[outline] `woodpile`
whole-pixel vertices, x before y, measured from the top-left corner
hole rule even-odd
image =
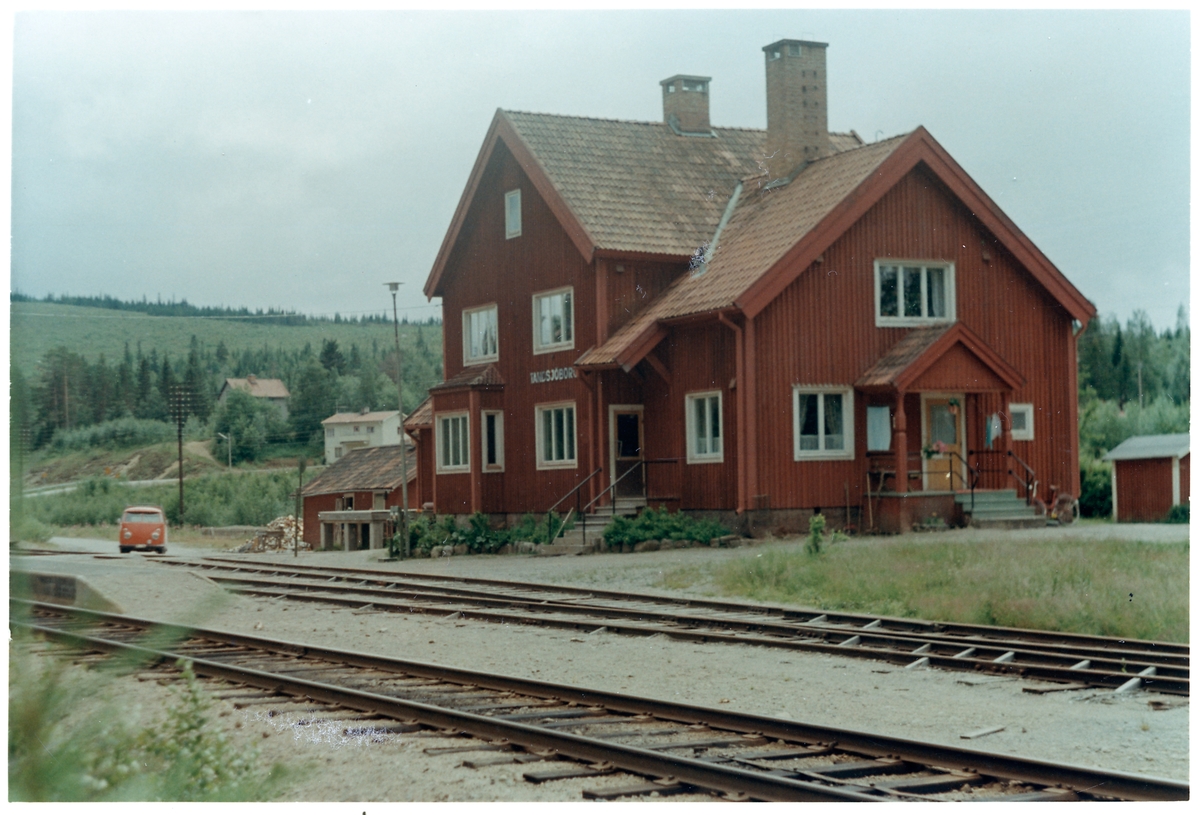
[[[311,550],[311,546],[303,540],[303,521],[289,515],[279,517],[271,521],[250,540],[235,550],[237,552],[249,552],[292,551],[297,542],[301,551]]]

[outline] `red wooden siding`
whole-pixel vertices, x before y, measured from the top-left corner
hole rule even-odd
[[[606,259],[598,262],[599,280],[607,295],[602,303],[607,303],[606,332],[597,338],[597,343],[601,342],[636,315],[662,291],[666,289],[674,278],[687,270],[685,265]]]
[[[1190,453],[1181,458],[1179,463],[1180,471],[1180,504],[1190,504]]]
[[[571,367],[580,354],[593,344],[596,333],[595,281],[592,266],[583,258],[503,143],[498,144],[446,268],[443,297],[445,377],[451,378],[463,369],[462,310],[491,303],[498,304],[498,360],[495,364],[505,383],[504,390],[482,395],[469,420],[472,467],[479,480],[473,505],[470,473],[437,475],[437,512],[446,513],[543,511],[587,474],[598,453],[588,429],[596,406],[591,391],[580,378],[532,384],[529,373]],[[536,470],[535,406],[554,402],[576,404],[576,468]],[[533,294],[573,286],[574,347],[550,353],[533,354]],[[505,473],[486,473],[476,464],[481,459],[481,426],[478,409],[504,408]],[[522,194],[522,235],[505,239],[504,193],[519,188]],[[434,392],[433,403],[435,414],[472,409],[468,392]]]
[[[909,329],[875,327],[874,262],[877,258],[947,260],[955,262],[956,316],[1026,378],[1027,384],[1011,395],[1011,401],[1034,404],[1035,442],[1014,442],[1014,450],[1034,468],[1042,484],[1056,483],[1078,495],[1077,439],[1071,390],[1073,358],[1070,316],[994,240],[931,174],[918,167],[892,189],[754,320],[757,340],[757,466],[752,478],[760,494],[770,494],[770,507],[842,506],[847,482],[853,498],[863,493],[862,464],[854,461],[795,462],[792,447],[792,385],[850,385],[906,333]],[[865,398],[855,394],[855,442],[859,457],[865,453]],[[920,450],[919,401],[908,401],[909,451]],[[970,439],[982,447],[982,423],[968,414]],[[957,354],[945,363],[954,370],[967,363]]]
[[[662,482],[663,494],[678,499],[680,507],[690,509],[735,509],[737,493],[737,420],[736,391],[729,386],[736,376],[735,339],[732,330],[718,323],[708,323],[701,326],[678,328],[654,351],[670,373],[671,381],[668,387],[644,362],[638,369],[649,369],[647,380],[646,422],[650,431],[647,435],[647,458],[674,458],[676,465],[654,465],[650,478]],[[687,463],[686,398],[688,394],[714,390],[721,391],[723,463]]]
[[[1156,459],[1120,460],[1114,462],[1117,482],[1117,496],[1116,517],[1119,522],[1155,522],[1163,520],[1168,513],[1172,504],[1172,458],[1157,458]],[[1183,496],[1183,476],[1181,471],[1181,501]]]
[[[303,538],[314,550],[320,547],[319,513],[335,510],[336,501],[341,495],[317,495],[315,496],[305,496],[303,500]]]

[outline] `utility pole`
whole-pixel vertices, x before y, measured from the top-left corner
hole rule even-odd
[[[182,443],[183,427],[190,408],[190,392],[186,385],[172,385],[171,394],[171,405],[172,417],[177,425],[178,453],[179,527],[184,525],[184,487],[183,448]]]
[[[391,292],[393,303],[394,332],[396,356],[398,401],[399,430],[402,466],[402,482],[401,486],[402,504],[400,515],[400,531],[402,543],[402,557],[407,559],[410,555],[410,544],[408,530],[408,509],[409,505],[407,487],[408,476],[407,457],[407,439],[404,426],[401,352],[400,347],[398,329],[398,314],[396,302],[397,291],[401,283],[397,282],[390,282],[386,284]]]
[[[294,558],[298,558],[298,552],[299,530],[302,518],[303,506],[302,490],[304,473],[306,465],[306,457],[301,456],[299,460],[298,473],[298,488],[296,494],[296,513],[295,517],[296,521],[293,526],[294,536]]]

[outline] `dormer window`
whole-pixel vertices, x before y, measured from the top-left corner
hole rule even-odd
[[[505,219],[506,239],[511,239],[522,235],[521,210],[521,190],[517,189],[505,193]]]
[[[876,260],[875,265],[875,309],[877,326],[908,326],[936,323],[953,322],[955,318],[954,264],[943,262]]]

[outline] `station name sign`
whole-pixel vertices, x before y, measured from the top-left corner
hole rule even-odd
[[[562,368],[555,368],[530,373],[530,380],[531,384],[536,384],[559,381],[578,378],[574,367],[564,367]]]

